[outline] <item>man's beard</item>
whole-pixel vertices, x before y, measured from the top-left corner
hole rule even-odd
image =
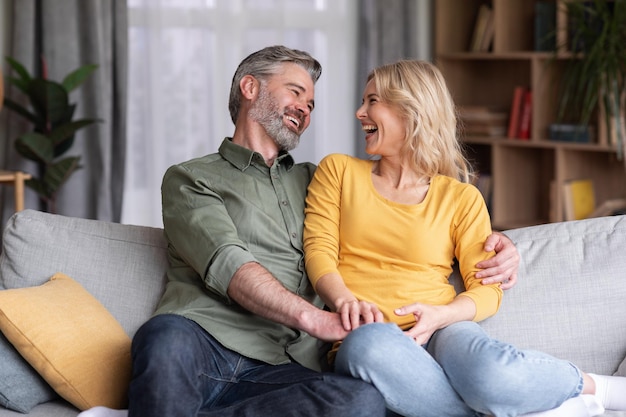
[[[284,117],[280,111],[277,101],[269,94],[265,88],[261,88],[258,98],[250,109],[250,117],[261,125],[269,136],[273,138],[280,150],[289,151],[293,149],[299,144],[300,134],[292,131],[283,122]],[[301,124],[304,122],[300,117]]]

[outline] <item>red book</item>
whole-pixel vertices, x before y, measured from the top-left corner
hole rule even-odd
[[[518,137],[519,126],[520,122],[520,116],[522,108],[523,98],[524,100],[525,87],[519,86],[514,88],[510,111],[509,122],[507,133],[507,138],[514,138]]]
[[[528,90],[525,91],[523,101],[519,127],[518,138],[526,140],[530,139],[530,133],[532,122],[532,91]]]

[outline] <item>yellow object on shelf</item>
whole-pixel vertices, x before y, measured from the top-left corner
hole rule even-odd
[[[564,196],[565,220],[579,220],[587,218],[592,214],[595,209],[595,194],[593,182],[589,179],[588,179],[566,181],[563,187]]]

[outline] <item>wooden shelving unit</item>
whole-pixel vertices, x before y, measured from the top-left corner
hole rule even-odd
[[[626,197],[626,170],[623,162],[617,159],[615,149],[609,145],[607,140],[596,134],[593,143],[577,143],[553,141],[548,138],[548,126],[557,120],[556,87],[559,74],[559,65],[551,52],[534,52],[534,34],[535,0],[435,0],[435,61],[444,74],[457,105],[467,106],[478,105],[510,109],[514,87],[520,85],[528,86],[533,91],[531,135],[529,140],[510,139],[505,137],[485,137],[469,136],[463,138],[478,171],[492,174],[491,218],[495,229],[507,229],[564,220],[561,190],[562,183],[570,179],[591,178],[594,182],[597,203],[613,198]],[[491,5],[494,16],[494,36],[492,48],[489,52],[470,52],[469,47],[479,6],[484,3]],[[555,0],[557,7],[557,21],[559,37],[566,32],[563,26],[567,21],[560,0]],[[562,56],[567,56],[567,50],[562,50]]]

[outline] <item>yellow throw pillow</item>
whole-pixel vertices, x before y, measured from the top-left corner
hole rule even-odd
[[[97,406],[106,406],[112,408],[127,408],[127,391],[131,373],[130,339],[121,326],[102,304],[78,283],[64,274],[58,273],[42,286],[4,290],[0,291],[0,329],[17,350],[51,386],[61,396],[81,410]]]

